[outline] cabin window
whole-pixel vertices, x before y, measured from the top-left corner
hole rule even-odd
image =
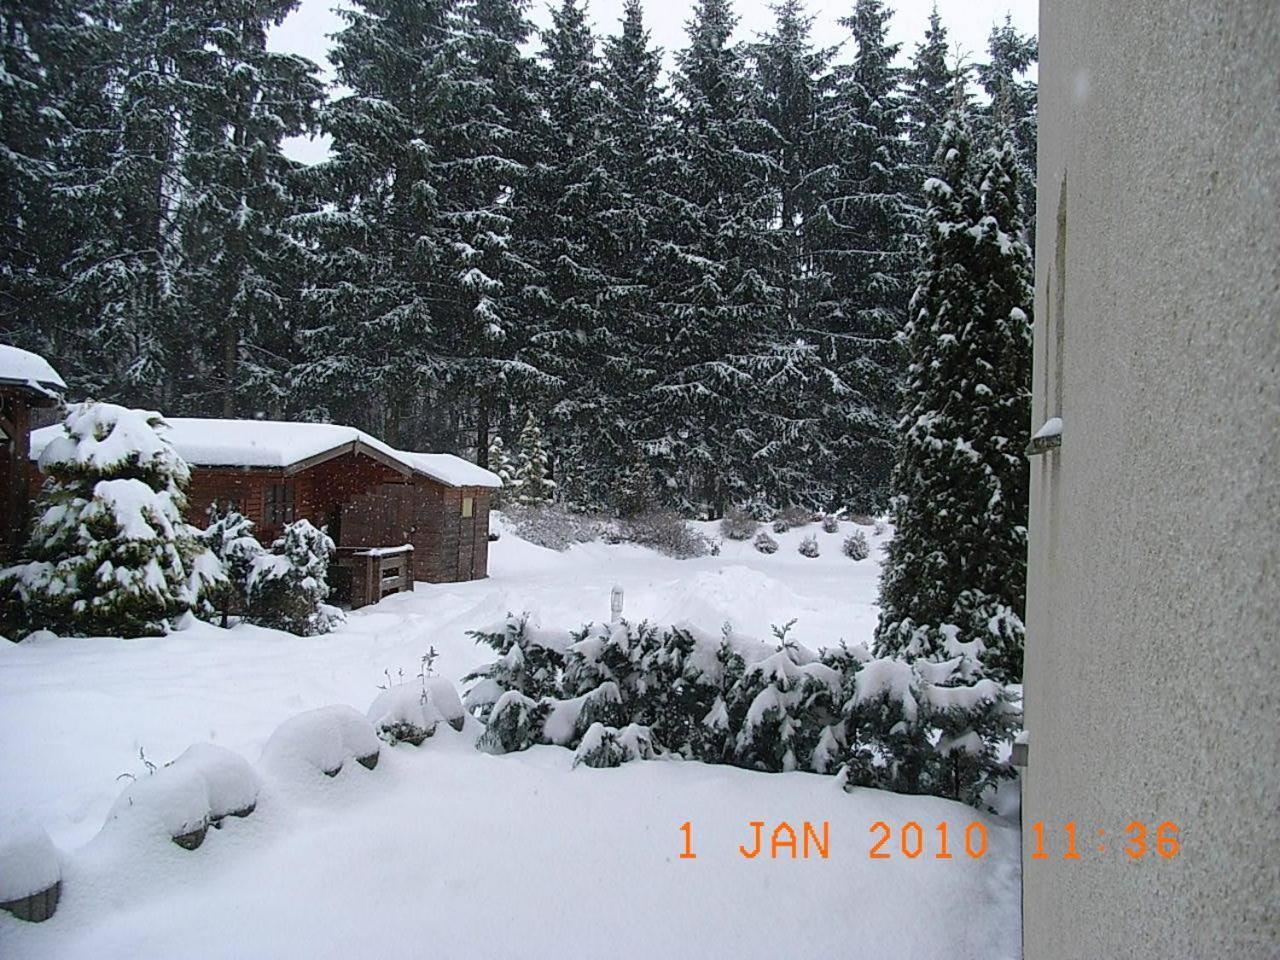
[[[270,485],[267,491],[265,516],[267,525],[277,525],[291,523],[295,518],[294,483],[280,483]]]
[[[471,518],[474,513],[474,497],[462,497],[461,514],[462,518]]]

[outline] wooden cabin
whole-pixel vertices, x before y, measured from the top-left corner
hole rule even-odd
[[[401,452],[357,429],[339,425],[274,421],[167,418],[166,438],[192,469],[188,491],[188,522],[204,527],[212,506],[233,507],[253,522],[258,540],[268,546],[292,520],[303,518],[326,528],[340,551],[335,579],[341,597],[356,606],[379,599],[382,580],[400,590],[414,581],[451,582],[487,577],[489,511],[493,490],[502,486],[498,476],[454,455]],[[41,449],[62,428],[56,425],[33,434],[33,448]]]
[[[28,488],[32,409],[59,405],[66,383],[42,356],[8,345],[0,345],[0,449],[3,491],[0,495],[0,565],[12,561],[20,549],[27,530],[30,500]]]

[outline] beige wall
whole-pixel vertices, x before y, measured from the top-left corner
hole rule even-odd
[[[1280,958],[1280,0],[1045,0],[1041,4],[1040,126],[1034,422],[1060,414],[1066,425],[1061,450],[1033,460],[1026,705],[1032,753],[1024,784],[1024,824],[1046,821],[1054,859],[1024,862],[1027,958]],[[1182,854],[1132,861],[1122,853],[1122,828],[1132,820],[1180,825]],[[1078,822],[1083,854],[1079,863],[1061,860],[1062,823]]]

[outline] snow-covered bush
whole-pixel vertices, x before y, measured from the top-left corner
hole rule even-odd
[[[186,849],[195,849],[203,843],[211,818],[211,807],[208,782],[196,764],[187,764],[161,767],[132,781],[123,791],[109,811],[104,830],[128,831],[132,836],[165,838]]]
[[[330,777],[336,776],[350,760],[354,759],[367,769],[374,769],[379,753],[379,740],[371,722],[351,707],[339,705],[319,708],[298,714],[282,723],[267,741],[262,753],[261,764],[277,774],[308,781],[318,772]]]
[[[820,549],[817,537],[813,535],[809,535],[804,538],[799,545],[798,552],[803,556],[809,558],[817,558],[820,554]]]
[[[755,538],[753,542],[754,548],[759,552],[765,554],[771,554],[776,553],[779,548],[778,542],[765,531],[760,531]]]
[[[210,743],[195,743],[167,766],[177,768],[183,773],[190,771],[203,779],[207,790],[209,822],[216,826],[227,816],[244,817],[252,813],[256,807],[261,785],[258,776],[245,758],[223,747]]]
[[[823,532],[829,534],[839,533],[839,520],[834,516],[830,515],[826,515],[822,518],[821,527]]]
[[[496,754],[548,743],[575,749],[575,765],[614,766],[630,758],[669,753],[713,763],[725,762],[761,770],[810,770],[828,775],[842,771],[845,787],[869,786],[913,793],[932,793],[984,806],[998,782],[1013,775],[1010,766],[1000,758],[1018,723],[1019,710],[1009,690],[983,674],[980,643],[958,640],[956,627],[941,635],[946,659],[873,659],[865,647],[838,647],[817,653],[788,638],[789,627],[774,629],[774,644],[751,639],[726,628],[719,637],[688,628],[663,628],[646,623],[591,624],[572,634],[529,630],[527,617],[510,619],[502,629],[475,634],[499,650],[499,660],[475,673],[466,704],[489,722],[477,746]]]
[[[224,577],[220,562],[198,541],[195,529],[183,520],[189,468],[164,438],[165,424],[159,414],[90,401],[69,407],[61,435],[49,442],[38,461],[47,478],[36,504],[36,520],[20,564],[0,572],[1,625],[10,636],[21,636],[39,627],[74,636],[106,635],[135,637],[163,634],[171,621],[194,608],[202,594],[217,592]]]
[[[254,557],[247,579],[247,618],[250,622],[303,636],[309,636],[330,632],[343,618],[342,612],[324,602],[330,594],[327,578],[330,559],[335,551],[334,543],[323,530],[315,528],[307,519],[300,519],[286,526],[281,537],[273,543],[271,552]]]
[[[811,510],[798,506],[789,506],[780,511],[777,518],[785,523],[788,529],[805,526],[814,521],[814,516]]]
[[[844,539],[842,546],[842,551],[845,556],[856,561],[866,560],[869,555],[869,548],[864,532],[857,530]]]
[[[562,505],[546,503],[534,505],[510,505],[503,512],[504,521],[524,540],[557,551],[567,550],[572,544],[589,542],[603,536],[605,523],[598,516],[570,511]]]
[[[736,508],[731,508],[726,513],[720,524],[721,532],[726,539],[738,541],[745,541],[751,539],[759,529],[760,525],[759,521],[743,510]]]
[[[392,685],[383,690],[371,705],[367,714],[379,737],[393,745],[403,741],[417,747],[436,732],[438,717],[424,689],[417,685],[406,682]]]
[[[266,551],[253,535],[254,523],[232,508],[220,514],[211,507],[209,527],[199,533],[200,540],[211,553],[220,560],[226,578],[206,599],[206,608],[197,612],[209,619],[216,615],[225,628],[230,614],[242,614],[247,606],[249,578],[255,564]]]
[[[649,547],[674,559],[688,559],[713,554],[714,542],[694,529],[678,514],[668,511],[653,511],[622,521],[619,525],[622,538],[626,541]]]
[[[781,517],[776,518],[771,525],[773,532],[779,534],[787,532],[791,528],[791,524],[785,519]]]
[[[52,911],[51,905],[39,904],[40,916],[24,916],[19,911],[19,903],[31,896],[51,889],[61,881],[61,865],[58,853],[45,830],[37,823],[8,816],[0,820],[0,904],[23,919],[45,920]]]
[[[884,536],[887,530],[886,524],[880,520],[875,520],[873,527],[873,532],[875,536],[880,537]]]

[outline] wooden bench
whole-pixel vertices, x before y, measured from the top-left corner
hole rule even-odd
[[[338,548],[336,566],[346,574],[342,578],[349,583],[349,602],[352,610],[375,602],[390,594],[413,591],[413,545],[406,544],[392,547]]]

